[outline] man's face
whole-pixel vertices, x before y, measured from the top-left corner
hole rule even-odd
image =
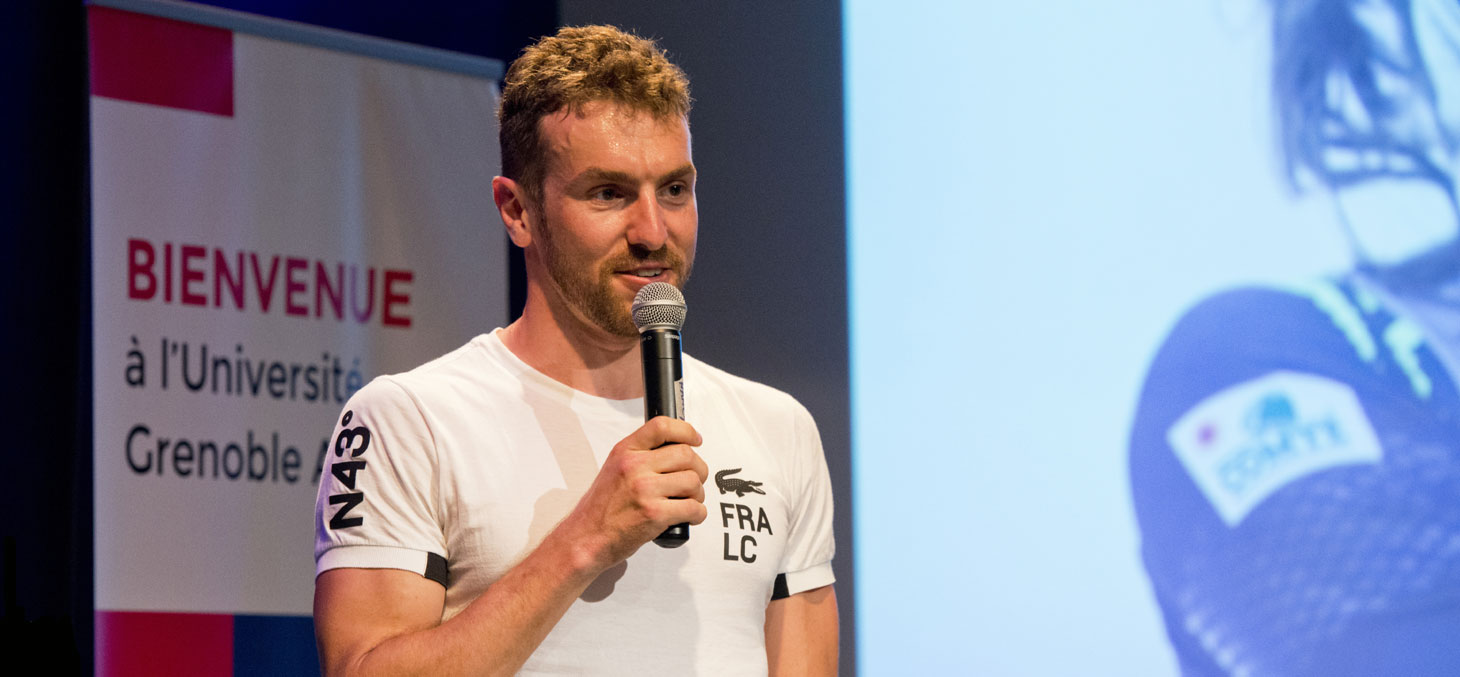
[[[650,282],[665,281],[682,288],[689,275],[694,255],[697,219],[690,134],[684,118],[659,119],[612,103],[596,102],[585,106],[581,114],[561,113],[547,116],[539,123],[548,154],[534,244],[548,277],[542,286],[551,303],[570,312],[575,320],[617,336],[636,336],[629,306],[638,290]]]

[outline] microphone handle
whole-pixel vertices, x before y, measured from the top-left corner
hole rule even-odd
[[[652,329],[641,333],[641,355],[643,366],[645,390],[645,421],[661,415],[684,420],[681,339],[679,331],[671,329]],[[674,548],[684,544],[689,539],[689,524],[681,523],[669,527],[653,540],[657,545],[667,548]]]

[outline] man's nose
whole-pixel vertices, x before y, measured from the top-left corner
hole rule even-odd
[[[656,251],[665,245],[667,238],[667,229],[664,211],[658,200],[656,192],[651,188],[643,191],[630,210],[627,234],[628,244],[642,247],[650,251]]]

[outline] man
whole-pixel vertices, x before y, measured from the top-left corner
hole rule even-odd
[[[511,240],[524,249],[528,293],[522,319],[410,372],[377,379],[352,398],[342,414],[317,504],[315,620],[322,664],[328,674],[764,674],[835,674],[837,617],[831,572],[831,506],[829,482],[817,432],[807,412],[788,396],[685,357],[686,422],[661,417],[642,423],[642,376],[630,304],[638,288],[656,280],[682,286],[691,272],[697,227],[687,79],[652,43],[607,27],[565,28],[526,50],[508,72],[500,111],[503,175],[492,180],[496,203]],[[646,544],[672,524],[692,523],[689,543],[673,550]]]
[[[1453,0],[1283,0],[1274,2],[1274,88],[1289,169],[1296,185],[1320,186],[1330,192],[1355,253],[1357,269],[1299,289],[1250,288],[1228,291],[1203,301],[1178,322],[1150,368],[1131,438],[1131,481],[1143,539],[1143,558],[1184,675],[1431,675],[1460,673],[1460,463],[1460,227],[1455,208],[1460,111],[1460,4]]]

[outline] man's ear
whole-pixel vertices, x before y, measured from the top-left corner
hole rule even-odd
[[[493,196],[503,223],[511,240],[516,246],[525,248],[532,242],[531,216],[527,207],[528,197],[521,184],[509,178],[498,176],[492,180]]]

